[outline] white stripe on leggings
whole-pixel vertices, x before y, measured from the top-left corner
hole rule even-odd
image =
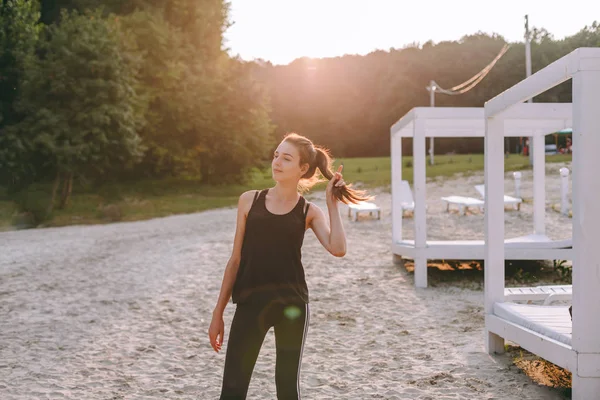
[[[305,305],[305,321],[303,334],[302,343],[300,354],[297,375],[297,386],[298,400],[302,399],[301,398],[300,393],[300,371],[303,353],[304,345],[307,333],[309,322],[309,307],[307,302]]]

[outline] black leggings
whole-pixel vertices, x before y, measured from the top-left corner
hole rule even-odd
[[[273,304],[266,306],[259,306],[251,304],[238,304],[234,315],[228,340],[221,396],[219,400],[241,400],[246,398],[251,376],[261,347],[266,334],[270,328],[274,327],[276,346],[276,366],[275,377],[278,400],[300,400],[299,382],[302,353],[309,322],[309,311],[308,304],[295,304]]]

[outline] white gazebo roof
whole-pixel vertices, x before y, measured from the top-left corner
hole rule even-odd
[[[410,137],[417,135],[423,135],[427,137],[485,137],[485,121],[484,108],[464,107],[417,107],[412,109],[391,127],[391,136]],[[528,137],[541,136],[567,128],[572,128],[572,103],[522,103],[514,106],[503,114],[505,126],[504,135],[508,137]],[[423,121],[421,130],[416,129],[416,120]]]

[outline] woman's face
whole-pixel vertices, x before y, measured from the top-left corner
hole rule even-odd
[[[305,174],[308,169],[308,164],[300,165],[300,155],[298,149],[292,144],[286,141],[282,141],[273,154],[272,165],[272,176],[275,181],[279,182],[290,181],[294,180],[299,181],[301,177]]]

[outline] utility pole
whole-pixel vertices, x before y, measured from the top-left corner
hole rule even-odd
[[[526,77],[531,76],[532,65],[531,64],[531,50],[530,39],[529,24],[528,15],[525,15],[525,46],[526,68]],[[529,136],[528,140],[529,146],[528,145],[529,155],[529,159],[530,165],[533,165],[533,155],[532,148],[533,138]],[[532,104],[532,97],[527,102]]]
[[[526,67],[526,77],[532,76],[531,75],[531,68],[532,70],[531,61],[531,52],[530,37],[529,26],[528,15],[525,15],[525,45]],[[532,101],[531,97],[528,101],[530,104]]]
[[[429,86],[425,88],[430,92],[430,107],[435,107],[435,97],[436,83],[432,80],[431,79]],[[430,154],[430,165],[434,165],[434,138],[432,135],[430,138],[429,156]]]

